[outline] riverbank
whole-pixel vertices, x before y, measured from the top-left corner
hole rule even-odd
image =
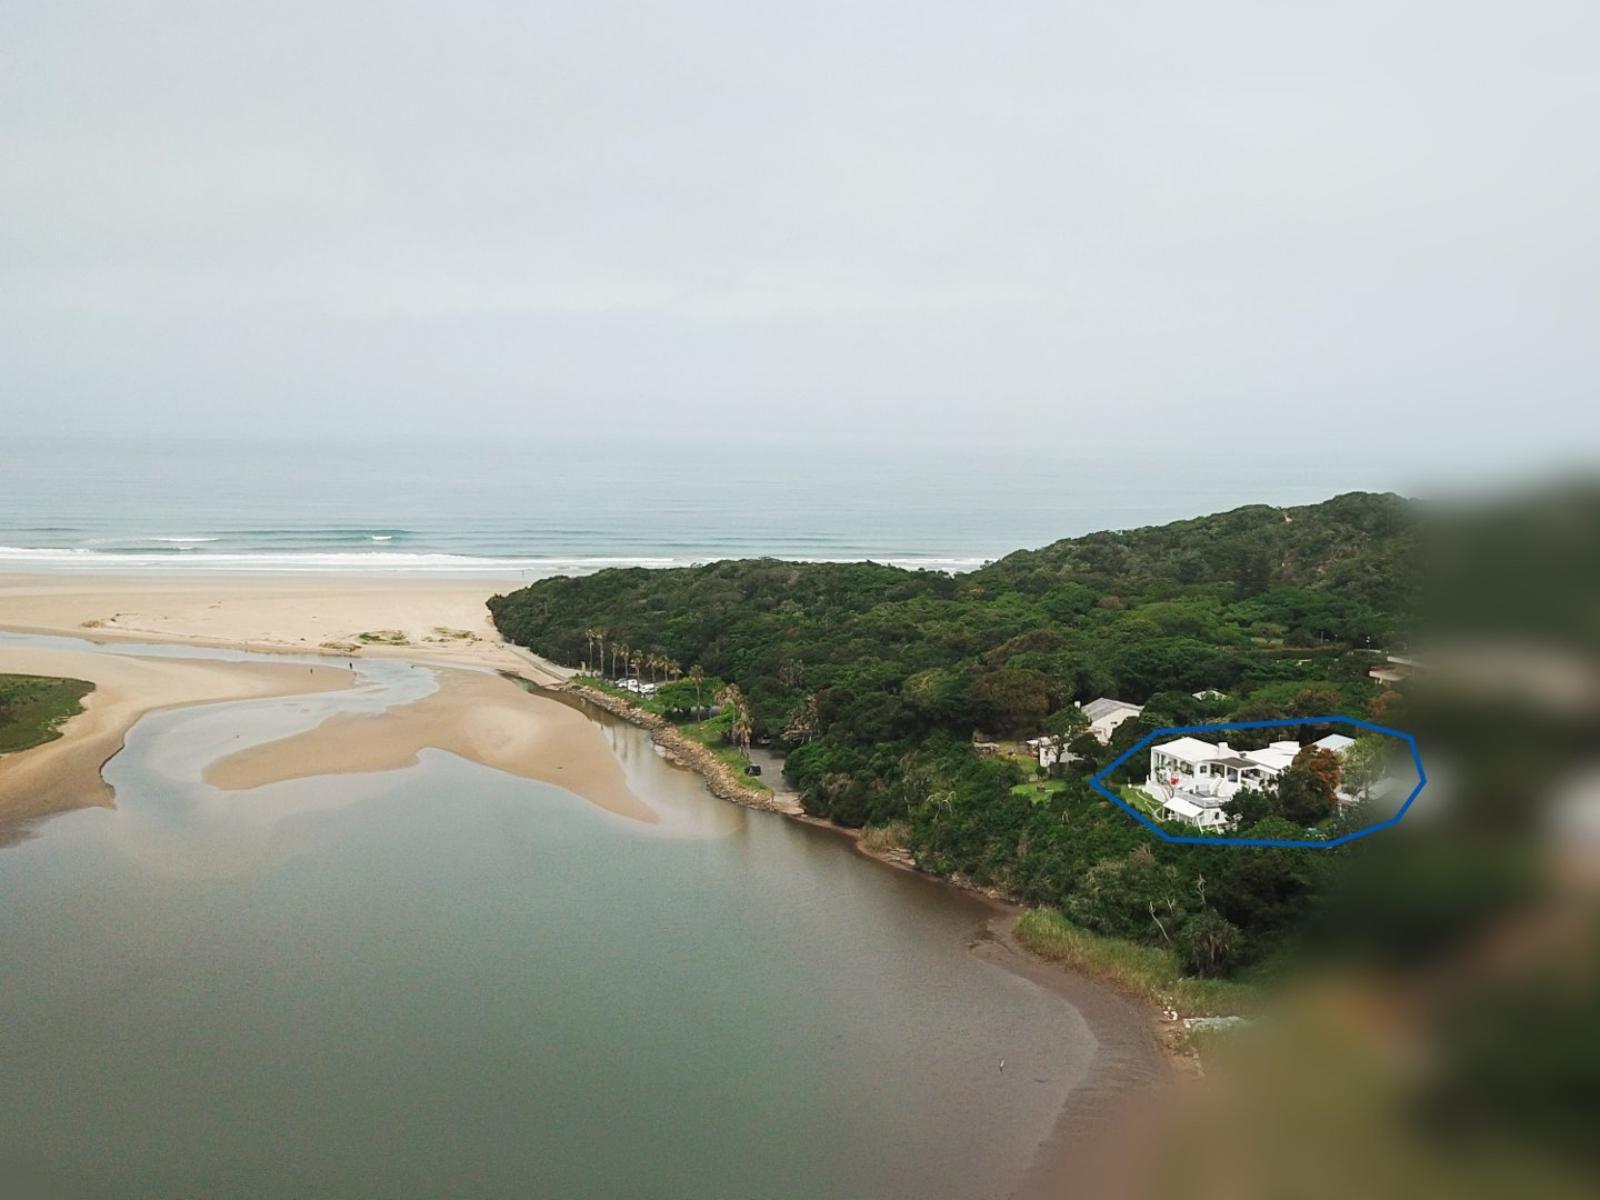
[[[850,840],[856,852],[886,866],[913,873],[980,898],[996,907],[995,940],[1053,979],[1075,975],[1090,978],[1136,1004],[1170,1064],[1197,1073],[1200,1065],[1189,1022],[1235,1015],[1257,999],[1254,988],[1234,982],[1183,977],[1169,951],[1077,930],[1052,910],[1027,908],[1018,898],[959,875],[943,876],[924,872],[889,829],[845,827],[806,812],[794,793],[752,788],[711,750],[680,731],[670,720],[578,677],[568,681],[562,690],[648,731],[672,761],[699,772],[714,795],[744,806],[775,812]],[[771,754],[768,766],[781,767],[781,759]]]
[[[660,746],[670,761],[699,773],[712,793],[720,798],[749,808],[780,813],[792,817],[805,816],[797,797],[777,789],[753,787],[705,745],[682,732],[668,719],[630,703],[622,698],[574,679],[566,682],[562,690],[597,706],[649,732],[656,745]]]

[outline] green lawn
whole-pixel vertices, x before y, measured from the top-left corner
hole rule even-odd
[[[1143,790],[1132,785],[1125,784],[1118,787],[1118,793],[1124,801],[1153,819],[1157,819],[1161,810],[1159,804]]]
[[[1036,780],[1011,787],[1012,794],[1025,797],[1037,804],[1045,801],[1052,795],[1065,789],[1067,785],[1064,780],[1054,779]]]
[[[23,675],[0,674],[0,753],[22,750],[53,740],[60,736],[59,727],[64,721],[82,710],[80,701],[94,689],[91,683],[77,680]]]
[[[770,787],[761,777],[744,775],[744,769],[748,764],[739,750],[724,740],[733,714],[724,712],[704,721],[696,722],[675,723],[675,729],[705,746],[739,776],[744,784],[758,790],[771,791]]]

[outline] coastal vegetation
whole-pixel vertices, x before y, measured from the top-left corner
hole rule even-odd
[[[1088,787],[1087,777],[1154,728],[1211,721],[1383,712],[1399,702],[1367,677],[1369,666],[1408,641],[1416,608],[1414,506],[1392,495],[1352,494],[1291,510],[1259,506],[1149,529],[1093,534],[1014,554],[961,576],[867,564],[734,560],[676,570],[619,569],[542,581],[489,603],[496,624],[507,638],[559,661],[585,663],[614,676],[667,678],[641,703],[733,748],[766,744],[786,754],[785,769],[809,813],[848,827],[890,829],[918,866],[1056,912],[1078,939],[1109,938],[1142,951],[1151,978],[1217,978],[1263,969],[1314,921],[1339,860],[1351,852],[1166,844]],[[1144,704],[1143,714],[1118,726],[1107,747],[1086,734],[1078,705],[1103,695]],[[1068,738],[1078,761],[1047,778],[1019,741],[1045,732]],[[1304,838],[1306,825],[1269,804],[1238,832],[1260,838]],[[1295,817],[1321,815],[1319,781],[1295,795]],[[721,727],[705,728],[706,698],[729,714]],[[1111,782],[1130,785],[1144,766],[1128,763]]]
[[[93,684],[79,680],[30,675],[0,674],[0,754],[24,750],[60,737],[60,725],[82,710],[81,700],[93,690]]]

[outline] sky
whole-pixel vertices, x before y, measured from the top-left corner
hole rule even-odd
[[[1600,154],[1599,6],[1590,1],[1103,2],[579,3],[159,3],[8,0],[0,9],[0,425],[44,433],[611,433],[1101,445],[1136,459],[1152,441],[1302,454],[1317,443],[1466,463],[1518,454],[1600,458]]]

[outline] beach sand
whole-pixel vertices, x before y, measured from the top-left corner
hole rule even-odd
[[[232,792],[308,776],[396,769],[415,764],[420,749],[436,748],[508,773],[561,786],[619,815],[653,824],[658,815],[629,790],[620,761],[587,718],[576,709],[530,693],[497,675],[442,667],[439,689],[424,699],[374,714],[340,714],[304,733],[246,749],[213,762],[203,775],[207,783]]]
[[[343,664],[309,668],[300,664],[231,663],[137,657],[62,650],[0,646],[0,672],[65,677],[93,682],[96,689],[83,700],[83,711],[62,725],[62,736],[41,746],[0,756],[0,846],[21,836],[20,823],[73,808],[112,805],[113,791],[101,778],[101,766],[121,748],[125,734],[142,715],[155,709],[208,702],[324,691],[351,686],[354,676]]]
[[[523,586],[518,580],[449,580],[357,577],[233,576],[192,575],[181,578],[148,576],[13,574],[0,576],[0,629],[62,633],[102,640],[169,641],[274,652],[316,653],[347,657],[388,656],[426,663],[454,663],[520,671],[539,682],[558,682],[569,673],[501,642],[484,605],[489,596]]]
[[[396,657],[436,667],[465,666],[514,671],[536,682],[557,683],[570,673],[500,641],[484,606],[489,595],[519,586],[517,581],[206,576],[175,578],[40,574],[0,576],[0,629],[81,636],[114,648],[117,642],[171,643],[329,656],[328,666],[209,662],[0,646],[0,671],[80,678],[96,684],[83,713],[63,726],[63,737],[39,747],[0,758],[0,845],[19,836],[22,823],[60,811],[114,801],[99,769],[120,748],[127,730],[147,711],[179,705],[326,690],[353,682],[345,663],[368,656]],[[652,810],[628,790],[622,770],[599,731],[568,706],[534,695],[481,670],[441,670],[441,689],[424,700],[371,715],[342,715],[303,735],[256,747],[216,763],[207,777],[218,786],[235,791],[310,775],[395,768],[412,763],[422,748],[434,747],[521,776],[558,784],[616,813],[646,822],[657,820]]]

